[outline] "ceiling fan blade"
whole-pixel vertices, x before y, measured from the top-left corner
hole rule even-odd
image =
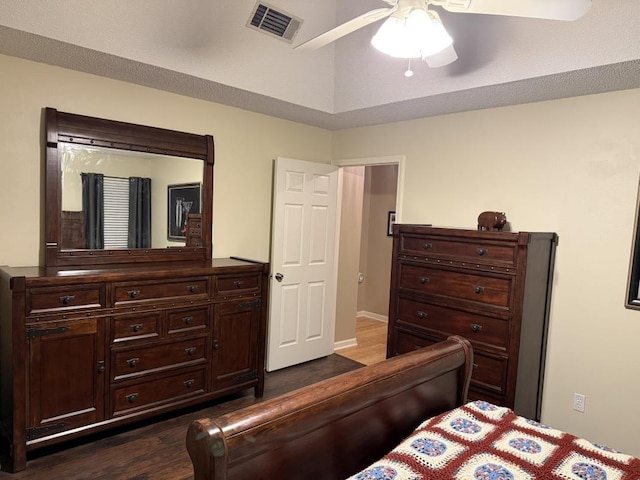
[[[591,0],[433,0],[429,3],[441,6],[446,10],[452,12],[488,14],[514,16],[547,19],[571,21],[578,19],[587,13],[591,6]]]
[[[458,57],[453,45],[450,45],[443,50],[433,55],[427,56],[423,58],[429,67],[434,68],[445,66],[455,61]]]
[[[375,9],[346,22],[332,29],[294,47],[295,50],[308,50],[320,48],[332,42],[365,26],[387,17],[391,15],[396,9],[396,7]]]

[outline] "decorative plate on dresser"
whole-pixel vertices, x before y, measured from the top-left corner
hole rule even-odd
[[[513,408],[518,414],[539,420],[554,259],[558,236],[554,233],[510,232],[495,232],[432,227],[420,225],[395,224],[394,229],[387,358],[444,340],[450,335],[462,335],[472,342],[474,349],[474,368],[469,395],[471,400],[481,399]]]
[[[252,387],[257,397],[263,395],[268,264],[240,258],[212,259],[213,139],[210,135],[197,135],[59,112],[48,107],[45,111],[46,162],[44,266],[0,268],[0,358],[2,442],[5,449],[2,469],[14,472],[25,469],[29,451],[203,402]],[[148,226],[132,233],[132,209],[141,218],[139,206],[129,208],[129,239],[142,236],[149,245],[89,248],[89,241],[104,242],[112,229],[106,214],[97,221],[87,205],[85,185],[80,186],[86,171],[108,177],[138,176],[146,170],[152,176]],[[185,215],[185,237],[181,242],[167,239],[167,184],[178,181],[201,184],[201,211]],[[105,164],[105,171],[95,172],[97,164]]]

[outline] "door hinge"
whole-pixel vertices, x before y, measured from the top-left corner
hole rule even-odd
[[[31,328],[27,329],[27,339],[31,339],[51,334],[64,333],[69,331],[69,327],[58,327],[56,328],[41,329],[35,328]]]
[[[261,299],[259,298],[253,301],[245,303],[242,303],[237,306],[240,308],[256,308],[260,306],[261,306]]]
[[[63,430],[68,424],[68,422],[60,422],[58,423],[40,427],[36,427],[27,429],[27,441],[35,440],[44,436],[50,433],[54,433]]]

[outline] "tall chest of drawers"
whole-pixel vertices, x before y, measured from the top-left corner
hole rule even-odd
[[[268,270],[268,264],[229,258],[205,262],[64,269],[29,268],[0,268],[0,317],[2,408],[1,414],[4,440],[10,444],[11,465],[3,464],[3,470],[24,470],[27,452],[66,440],[192,405],[252,387],[258,397],[263,394]]]
[[[397,224],[394,230],[387,353],[390,357],[432,344],[451,335],[460,335],[470,339],[474,348],[474,366],[469,395],[470,400],[481,399],[513,408],[518,414],[536,419],[540,418],[541,399],[553,268],[557,237],[556,233],[506,232],[492,232]]]

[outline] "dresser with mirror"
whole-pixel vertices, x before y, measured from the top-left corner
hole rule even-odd
[[[258,396],[263,394],[265,342],[269,264],[237,257],[212,258],[212,222],[214,147],[213,137],[73,114],[46,107],[44,112],[44,209],[42,265],[30,267],[0,267],[0,380],[3,470],[15,472],[26,468],[29,453],[49,446],[171,412],[249,388]]]

